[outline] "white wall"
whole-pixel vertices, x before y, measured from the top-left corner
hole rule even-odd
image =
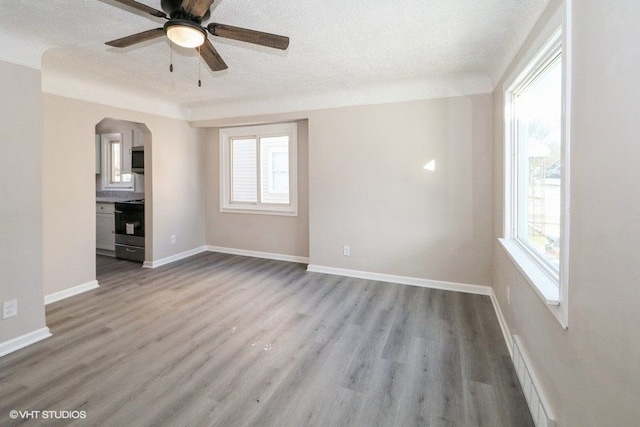
[[[640,232],[640,145],[637,140],[640,133],[640,80],[637,75],[640,64],[638,45],[640,38],[640,6],[636,0],[573,0],[573,74],[571,165],[571,220],[569,304],[569,328],[563,330],[496,242],[502,232],[503,216],[503,131],[504,109],[501,83],[494,93],[494,271],[495,291],[512,333],[521,336],[552,407],[559,427],[637,426],[640,420],[640,274],[638,269]],[[554,0],[532,34],[533,38],[560,2]],[[506,286],[511,287],[511,304],[506,304]]]
[[[0,321],[0,344],[7,341],[38,330],[45,327],[43,292],[42,261],[42,177],[41,170],[42,148],[42,106],[40,84],[40,71],[0,61],[0,91],[2,98],[0,104],[0,202],[0,302],[18,299],[18,316]]]
[[[203,246],[205,242],[204,157],[204,131],[190,127],[187,122],[51,95],[44,95],[43,203],[44,221],[44,294],[50,294],[95,280],[95,202],[94,137],[96,124],[106,117],[145,124],[151,132],[151,145],[145,148],[145,159],[152,162],[145,167],[145,198],[154,211],[149,223],[153,231],[153,246],[146,248],[148,260],[155,261]],[[170,235],[176,235],[176,245],[170,245]]]

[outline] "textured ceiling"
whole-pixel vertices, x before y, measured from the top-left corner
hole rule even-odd
[[[220,104],[250,99],[262,99],[334,92],[355,87],[377,87],[385,82],[412,81],[459,75],[483,76],[490,86],[496,82],[547,4],[547,0],[315,0],[295,1],[273,0],[216,0],[212,8],[212,21],[290,36],[290,48],[285,52],[210,36],[216,48],[229,66],[229,70],[213,73],[203,64],[200,68],[202,87],[198,88],[199,60],[194,50],[173,48],[174,73],[169,72],[170,45],[165,37],[121,50],[109,47],[103,42],[161,26],[164,20],[132,10],[111,0],[0,0],[0,56],[9,56],[12,48],[18,58],[30,49],[42,56],[43,82],[52,92],[70,90],[74,81],[85,91],[90,87],[101,87],[103,91],[115,88],[175,105]],[[160,0],[139,0],[145,4],[160,9]]]

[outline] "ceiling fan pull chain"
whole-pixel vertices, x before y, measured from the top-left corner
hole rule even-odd
[[[202,86],[201,81],[201,67],[202,59],[201,52],[201,48],[200,46],[196,49],[198,49],[198,54],[199,59],[198,64],[198,87],[200,87]]]
[[[170,72],[173,72],[173,62],[172,58],[173,50],[173,46],[171,42],[170,44]]]

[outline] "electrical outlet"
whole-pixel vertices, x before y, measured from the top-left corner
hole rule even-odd
[[[343,248],[343,255],[346,256],[350,256],[351,254],[350,250],[350,246],[345,245]]]
[[[175,235],[171,235],[170,237],[170,241],[172,245],[175,244],[176,244],[176,237]]]
[[[508,305],[510,305],[510,287],[507,286],[506,291],[506,296]]]
[[[5,319],[16,316],[17,314],[18,309],[17,300],[12,300],[3,303],[3,319]]]

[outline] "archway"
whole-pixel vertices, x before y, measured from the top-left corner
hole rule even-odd
[[[146,124],[111,118],[105,118],[95,125],[96,199],[96,254],[99,255],[146,262],[152,261],[153,235],[152,225],[153,201],[152,197],[151,162],[152,135]],[[135,246],[143,246],[143,251],[130,257],[125,256],[125,251],[134,252],[125,246],[130,243],[121,241],[116,245],[116,234],[120,237],[126,232],[118,231],[121,226],[127,228],[125,223],[118,225],[118,215],[114,204],[133,200],[143,200],[144,214],[142,245],[135,242]]]

